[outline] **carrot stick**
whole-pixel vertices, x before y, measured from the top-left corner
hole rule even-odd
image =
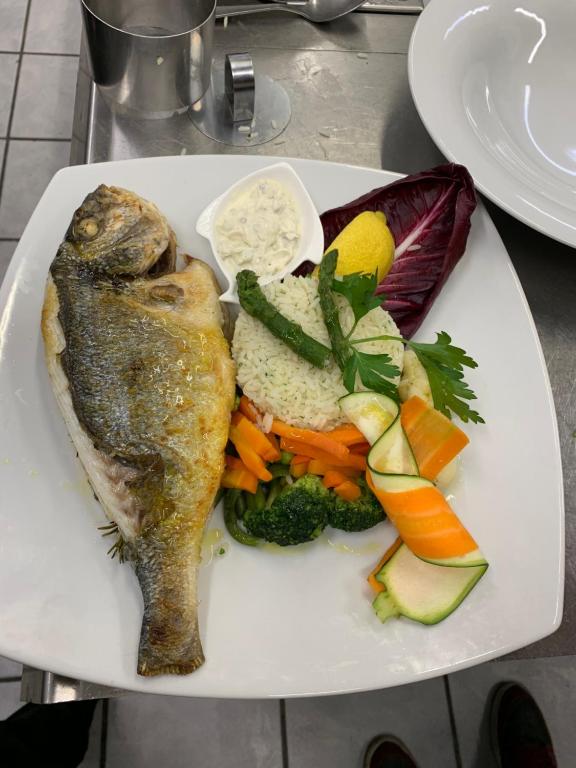
[[[344,445],[349,446],[365,442],[365,438],[362,432],[352,424],[347,424],[335,428],[324,433],[327,436],[334,440],[343,444]]]
[[[330,469],[325,473],[322,481],[324,486],[327,488],[333,488],[345,482],[348,478],[341,472],[335,469]]]
[[[309,474],[324,475],[331,471],[338,471],[340,475],[344,475],[344,479],[356,479],[360,474],[360,470],[349,467],[341,466],[337,466],[332,464],[328,464],[322,460],[318,459],[310,459],[308,467]]]
[[[293,427],[275,418],[272,423],[271,431],[283,438],[297,440],[330,454],[341,460],[346,459],[349,454],[349,449],[344,445],[329,437],[326,433],[318,432],[312,430]]]
[[[308,460],[304,463],[300,463],[292,465],[291,466],[290,472],[293,477],[297,479],[307,474],[308,474],[308,465],[309,467]]]
[[[277,461],[280,457],[280,451],[274,447],[267,437],[255,424],[250,421],[242,414],[237,411],[232,414],[232,425],[245,442],[260,456],[267,461]]]
[[[367,442],[362,442],[364,443],[359,443],[351,446],[349,451],[353,454],[362,455],[366,456],[369,453],[371,445]]]
[[[390,547],[385,552],[381,559],[380,559],[367,578],[368,581],[373,590],[377,593],[385,591],[385,586],[375,578],[386,563],[392,557],[402,544],[402,540],[399,536]]]
[[[276,435],[270,432],[268,433],[263,433],[272,446],[273,449],[278,458],[272,460],[277,461],[280,457],[280,452],[279,441]]]
[[[241,459],[251,473],[252,472],[260,480],[267,482],[272,479],[272,474],[267,470],[263,460],[239,432],[237,426],[232,425],[230,429],[230,439],[236,448]]]
[[[310,461],[310,457],[296,454],[292,457],[291,461],[291,465],[295,465],[304,463],[306,464]]]
[[[339,467],[349,467],[360,470],[365,470],[367,465],[366,457],[349,453],[345,460],[340,460],[335,456],[299,440],[291,439],[281,437],[280,444],[281,449],[294,453],[308,456],[308,457],[322,460],[327,464]]]
[[[308,473],[309,457],[298,455],[292,457],[290,464],[290,473],[294,478],[298,478]]]
[[[242,395],[240,399],[239,406],[239,411],[247,418],[253,423],[257,423],[261,419],[261,415],[250,399],[246,395]]]
[[[454,424],[444,415],[428,405],[416,395],[401,405],[401,422],[417,462],[420,475],[433,481],[442,469],[468,444],[469,440],[465,433]]]
[[[225,463],[227,468],[248,471],[246,465],[237,457],[229,455],[225,455]]]
[[[254,494],[257,490],[258,480],[252,473],[246,470],[238,469],[226,469],[222,475],[221,486],[225,488],[230,488],[244,490]]]
[[[354,481],[347,479],[346,481],[334,487],[335,494],[348,501],[356,501],[361,495],[361,491],[358,485]]]

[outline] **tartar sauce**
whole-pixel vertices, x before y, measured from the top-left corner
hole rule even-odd
[[[215,222],[216,248],[229,271],[234,274],[242,269],[250,269],[260,276],[270,276],[281,272],[294,257],[299,247],[301,231],[297,203],[288,189],[279,182],[271,179],[261,179],[239,193],[222,212]]]

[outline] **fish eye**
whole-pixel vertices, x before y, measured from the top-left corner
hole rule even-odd
[[[96,219],[92,217],[88,217],[83,219],[82,219],[75,224],[75,233],[77,237],[86,240],[92,239],[99,233],[99,225]]]

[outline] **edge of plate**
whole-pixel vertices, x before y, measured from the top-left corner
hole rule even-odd
[[[299,698],[360,692],[374,690],[421,681],[465,669],[526,647],[554,633],[561,624],[563,608],[565,559],[565,510],[563,486],[563,476],[557,416],[546,363],[538,334],[526,296],[506,248],[485,207],[479,202],[478,211],[500,244],[520,298],[535,344],[546,387],[548,408],[552,420],[557,476],[557,487],[561,517],[560,530],[560,555],[555,616],[550,627],[545,631],[540,631],[516,644],[509,644],[447,666],[440,667],[415,674],[404,675],[384,686],[380,683],[370,687],[291,692],[279,691],[265,694],[244,692],[225,695],[231,699],[256,699]],[[30,229],[27,225],[12,259],[0,290],[0,347],[1,343],[1,322],[20,259],[19,253],[26,249]],[[174,690],[168,682],[166,688],[160,684],[155,691],[146,686],[146,680],[140,681],[137,677],[135,681],[142,685],[123,689],[129,691],[181,696],[198,696],[204,698],[222,698],[223,692],[199,693],[192,690]],[[188,161],[193,157],[221,157],[215,154],[188,157],[157,157],[106,162],[91,165],[149,164]],[[70,166],[56,171],[30,217],[30,222],[38,215],[51,188],[59,177],[82,173],[85,166]],[[390,171],[345,163],[328,163],[348,168],[353,171],[362,170],[385,174],[389,177],[402,178],[404,174]],[[65,675],[100,685],[118,687],[118,682],[104,678],[93,680],[72,668]],[[308,165],[325,165],[327,161],[287,157],[282,159]],[[38,661],[23,655],[17,661],[34,667]],[[245,162],[252,163],[255,158],[251,156],[237,156],[236,160],[241,164]],[[278,162],[280,158],[260,155],[257,160]]]
[[[542,213],[535,205],[527,202],[523,203],[517,200],[515,205],[504,199],[483,180],[482,163],[478,163],[474,168],[470,167],[470,163],[464,159],[455,155],[443,139],[429,115],[424,113],[421,106],[420,95],[425,89],[421,89],[415,67],[415,47],[419,45],[422,34],[422,29],[432,15],[439,17],[446,13],[447,6],[450,0],[443,0],[442,4],[438,3],[429,3],[419,17],[411,35],[408,52],[408,75],[409,85],[415,107],[422,122],[436,145],[449,160],[466,165],[473,178],[475,187],[501,208],[518,220],[535,230],[564,244],[576,248],[576,227],[556,219],[558,227],[557,231],[552,231],[546,227],[545,221],[552,218],[551,214]],[[534,208],[537,212],[535,220]]]

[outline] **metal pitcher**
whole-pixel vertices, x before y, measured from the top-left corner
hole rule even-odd
[[[106,98],[122,112],[142,117],[161,118],[183,111],[202,97],[209,85],[216,0],[81,0],[85,35],[93,78]]]

